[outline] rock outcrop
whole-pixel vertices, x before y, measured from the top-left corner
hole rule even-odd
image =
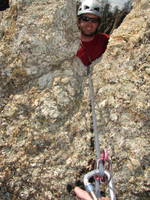
[[[81,181],[85,172],[90,168],[90,160],[95,158],[92,144],[91,121],[86,70],[79,60],[74,56],[79,44],[79,34],[76,26],[75,11],[75,1],[33,0],[24,1],[20,0],[11,0],[9,9],[0,12],[0,96],[0,165],[0,200],[62,199],[67,200],[75,198],[66,191],[68,184]],[[101,148],[108,148],[112,159],[114,182],[118,199],[139,200],[149,200],[148,190],[149,184],[148,180],[149,172],[149,146],[148,139],[150,131],[150,28],[150,3],[146,0],[134,1],[134,6],[119,28],[115,30],[111,36],[107,50],[102,59],[93,64],[93,79],[95,91],[96,109],[101,144]]]

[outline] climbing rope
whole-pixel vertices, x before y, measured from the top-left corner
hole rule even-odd
[[[92,116],[93,124],[93,128],[95,139],[95,143],[96,157],[97,161],[100,157],[100,154],[99,141],[97,126],[97,122],[95,108],[94,94],[94,90],[93,85],[92,76],[90,71],[88,71],[88,75],[89,87],[89,95],[92,111]],[[88,67],[88,70],[90,70],[90,67]]]
[[[97,124],[96,115],[95,108],[94,93],[93,83],[91,73],[92,72],[88,71],[88,76],[89,86],[89,94],[90,100],[92,111],[93,128],[94,136],[95,149],[96,153],[96,160],[97,162],[100,157],[99,139],[98,135]],[[95,180],[95,191],[96,195],[98,198],[101,197],[99,187],[100,189],[100,185],[98,180],[96,178]],[[96,161],[97,165],[96,163],[96,168],[98,168],[98,164]],[[92,69],[89,67],[88,67],[88,70]]]
[[[116,200],[116,198],[113,185],[111,173],[108,171],[111,169],[111,165],[110,160],[109,160],[107,151],[105,151],[103,150],[102,156],[100,153],[100,146],[99,135],[97,125],[96,113],[95,108],[95,102],[94,91],[93,82],[92,78],[91,67],[87,67],[87,72],[89,84],[89,95],[92,111],[93,130],[94,133],[95,143],[96,163],[96,169],[92,171],[87,173],[84,177],[84,183],[86,190],[90,193],[93,200],[97,200],[97,199],[101,198],[101,190],[100,188],[101,184],[107,184],[108,186],[111,200]],[[89,181],[89,180],[92,176],[95,180],[95,188]],[[107,162],[107,167],[105,166],[106,164]]]

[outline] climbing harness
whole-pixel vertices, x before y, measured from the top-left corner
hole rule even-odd
[[[94,136],[95,147],[96,157],[96,169],[89,172],[84,176],[84,184],[87,191],[88,192],[90,193],[93,200],[97,200],[97,199],[101,198],[101,185],[104,184],[108,185],[109,192],[111,200],[116,200],[112,178],[112,176],[110,172],[109,172],[111,169],[111,163],[108,157],[108,155],[107,151],[103,151],[102,156],[100,153],[100,147],[99,136],[97,126],[97,122],[95,109],[94,90],[92,78],[91,69],[90,67],[87,67],[87,72],[89,84],[89,94],[92,111],[93,128]],[[93,177],[95,181],[95,186],[88,180]]]

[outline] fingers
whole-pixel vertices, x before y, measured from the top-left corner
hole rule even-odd
[[[75,187],[74,191],[77,197],[81,199],[82,200],[92,200],[92,199],[89,194],[85,191],[78,187]]]
[[[77,197],[81,200],[92,200],[92,199],[88,192],[85,191],[78,187],[76,187],[75,186],[74,191]],[[106,197],[103,197],[98,200],[110,200],[110,199]]]

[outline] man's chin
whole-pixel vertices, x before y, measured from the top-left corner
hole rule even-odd
[[[89,33],[83,32],[82,31],[82,35],[86,36],[87,37],[92,37],[97,33],[95,32]]]

